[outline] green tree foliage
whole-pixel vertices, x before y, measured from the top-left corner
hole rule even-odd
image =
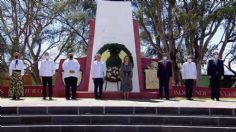
[[[44,53],[51,49],[57,49],[55,60],[59,58],[61,54],[67,51],[71,52],[76,51],[82,51],[83,54],[86,49],[88,34],[88,20],[91,18],[88,16],[94,16],[95,10],[93,5],[93,1],[70,0],[66,1],[46,0],[35,1],[33,0],[11,0],[7,1],[0,1],[0,32],[7,44],[4,62],[8,63],[10,59],[9,59],[14,52],[19,51],[22,55],[24,62],[27,66],[27,70],[33,77],[35,82],[38,83],[40,82],[38,66],[38,63],[41,59]]]
[[[231,42],[235,41],[235,32],[236,1],[211,1],[203,0],[199,1],[195,0],[191,1],[182,0],[184,1],[164,0],[145,0],[141,1],[136,1],[132,3],[136,8],[135,13],[134,11],[135,17],[139,20],[141,27],[141,41],[147,47],[147,56],[154,54],[160,55],[163,52],[168,52],[170,57],[173,62],[174,66],[174,78],[176,85],[181,81],[180,70],[180,66],[184,61],[185,55],[191,55],[194,57],[197,64],[198,76],[198,81],[200,76],[202,65],[206,63],[206,59],[207,59],[205,55],[210,54],[211,48],[219,49],[222,57],[226,46]],[[216,33],[222,27],[224,27],[225,32],[222,36],[222,41],[217,44],[212,44],[211,42],[213,38]]]
[[[81,54],[85,54],[87,49],[88,43],[88,30],[89,22],[90,20],[95,18],[96,7],[96,3],[94,1],[90,0],[86,1],[76,0],[69,0],[65,1],[59,2],[55,4],[55,11],[60,13],[58,14],[57,20],[62,26],[62,28],[66,34],[67,38],[64,39],[69,42],[65,45],[60,46],[61,50],[61,52],[69,53],[70,52],[76,52]],[[61,47],[64,46],[63,48]]]

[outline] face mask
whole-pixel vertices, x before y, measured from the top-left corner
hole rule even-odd
[[[15,59],[18,59],[18,56],[15,56]]]
[[[191,61],[192,63],[192,59],[191,59],[186,60],[190,63]]]
[[[163,60],[167,60],[167,59],[166,55],[164,58],[163,56]]]
[[[214,55],[214,58],[217,59],[219,58],[219,55],[215,54],[217,55]]]
[[[48,61],[49,57],[49,56],[45,56],[45,57]]]
[[[72,61],[73,57],[74,56],[69,56],[69,60],[70,58]]]

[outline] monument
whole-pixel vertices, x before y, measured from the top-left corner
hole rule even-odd
[[[132,6],[130,1],[98,1],[97,5],[96,20],[91,20],[89,28],[89,42],[87,54],[87,57],[81,58],[77,58],[81,66],[82,77],[81,82],[78,86],[78,92],[88,93],[92,93],[94,88],[92,79],[91,74],[92,69],[91,65],[94,60],[94,56],[98,53],[102,54],[102,60],[107,62],[107,74],[105,84],[104,86],[105,92],[115,93],[119,93],[120,82],[119,79],[119,65],[123,60],[124,56],[129,55],[133,63],[133,79],[132,77],[133,85],[133,89],[132,93],[137,94],[141,93],[146,91],[144,82],[145,78],[144,70],[147,65],[142,65],[142,61],[140,48],[139,37],[139,29],[137,20],[133,20],[132,13]],[[61,60],[59,68],[59,72],[55,86],[56,92],[54,93],[58,96],[64,94],[64,84],[62,83],[61,66],[64,60]],[[153,61],[150,59],[149,64]],[[118,60],[112,60],[112,58],[116,59]]]
[[[120,83],[119,78],[119,65],[123,59],[124,56],[126,55],[130,56],[134,65],[134,69],[133,70],[134,74],[133,79],[133,90],[129,98],[145,99],[143,98],[158,98],[158,86],[159,88],[158,80],[156,76],[156,71],[155,66],[158,59],[154,59],[141,57],[140,49],[139,30],[139,26],[138,21],[132,18],[132,6],[130,1],[98,1],[97,6],[96,19],[89,22],[89,35],[87,55],[86,57],[77,58],[81,66],[78,84],[77,93],[79,98],[93,98],[93,83],[91,79],[91,64],[93,61],[96,53],[102,53],[102,60],[106,61],[108,65],[107,69],[107,75],[104,87],[104,98],[122,98],[122,94],[119,90]],[[64,59],[60,60],[59,68],[57,73],[56,78],[54,89],[54,97],[65,97],[65,86],[63,82],[63,77],[62,64]],[[34,97],[38,97],[42,96],[42,85],[25,85],[25,94],[27,98],[29,96]],[[210,92],[207,87],[196,87],[193,92],[194,96],[199,97],[210,97]],[[185,88],[182,86],[172,86],[170,89],[170,93],[172,96],[181,97],[185,96]],[[236,97],[236,90],[232,88],[226,88],[222,88],[221,93],[221,97]],[[0,86],[0,96],[4,97],[8,97],[8,86]]]
[[[133,24],[132,13],[132,9],[131,2],[121,2],[103,1],[99,1],[97,6],[97,10],[95,27],[94,42],[91,56],[94,57],[102,47],[106,44],[110,44],[115,43],[119,44],[124,45],[124,47],[128,49],[132,56],[134,65],[133,71],[133,92],[140,92],[139,76],[138,69],[141,69],[140,64],[136,61],[141,58],[140,57],[140,51],[135,45],[134,29]],[[117,91],[116,87],[116,83],[108,81],[107,88],[108,91]],[[89,86],[88,90],[92,92],[93,90],[93,82],[91,76],[91,71],[90,73]],[[106,53],[102,54],[102,58],[105,62],[106,61],[104,57]],[[122,60],[124,56],[120,55]],[[91,62],[91,64],[93,60],[92,58]]]

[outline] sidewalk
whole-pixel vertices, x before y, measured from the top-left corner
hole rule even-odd
[[[38,97],[25,97],[20,100],[16,101],[9,98],[1,98],[0,101],[1,107],[28,107],[51,106],[92,106],[100,106],[104,107],[108,106],[121,107],[151,107],[188,107],[209,108],[236,108],[236,98],[222,98],[220,102],[209,100],[211,99],[196,98],[195,97],[193,101],[186,100],[185,98],[174,98],[170,101],[154,99],[148,100],[106,100],[108,99],[103,100],[87,99],[69,100],[70,101],[63,99],[65,98],[55,98],[51,101],[47,100],[45,101]]]

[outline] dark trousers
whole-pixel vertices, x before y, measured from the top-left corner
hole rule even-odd
[[[220,77],[214,76],[216,77],[211,76],[213,77],[210,79],[211,94],[211,99],[219,99],[220,97]]]
[[[160,78],[159,83],[159,87],[160,85],[159,90],[159,94],[160,98],[163,98],[163,88],[165,92],[165,98],[168,99],[169,99],[169,78],[166,79]]]
[[[186,79],[185,82],[185,88],[186,98],[191,99],[192,98],[193,84],[193,79]]]
[[[48,87],[48,96],[51,97],[52,97],[53,90],[52,87],[52,77],[42,77],[43,91],[43,97],[47,97],[47,85]]]
[[[97,99],[98,98],[102,98],[103,86],[104,81],[103,78],[95,78],[94,81],[94,90],[95,98]]]
[[[66,97],[68,100],[71,96],[70,95],[70,88],[72,93],[72,98],[74,98],[75,100],[76,96],[77,82],[77,78],[75,77],[68,77],[64,79],[66,87]]]

